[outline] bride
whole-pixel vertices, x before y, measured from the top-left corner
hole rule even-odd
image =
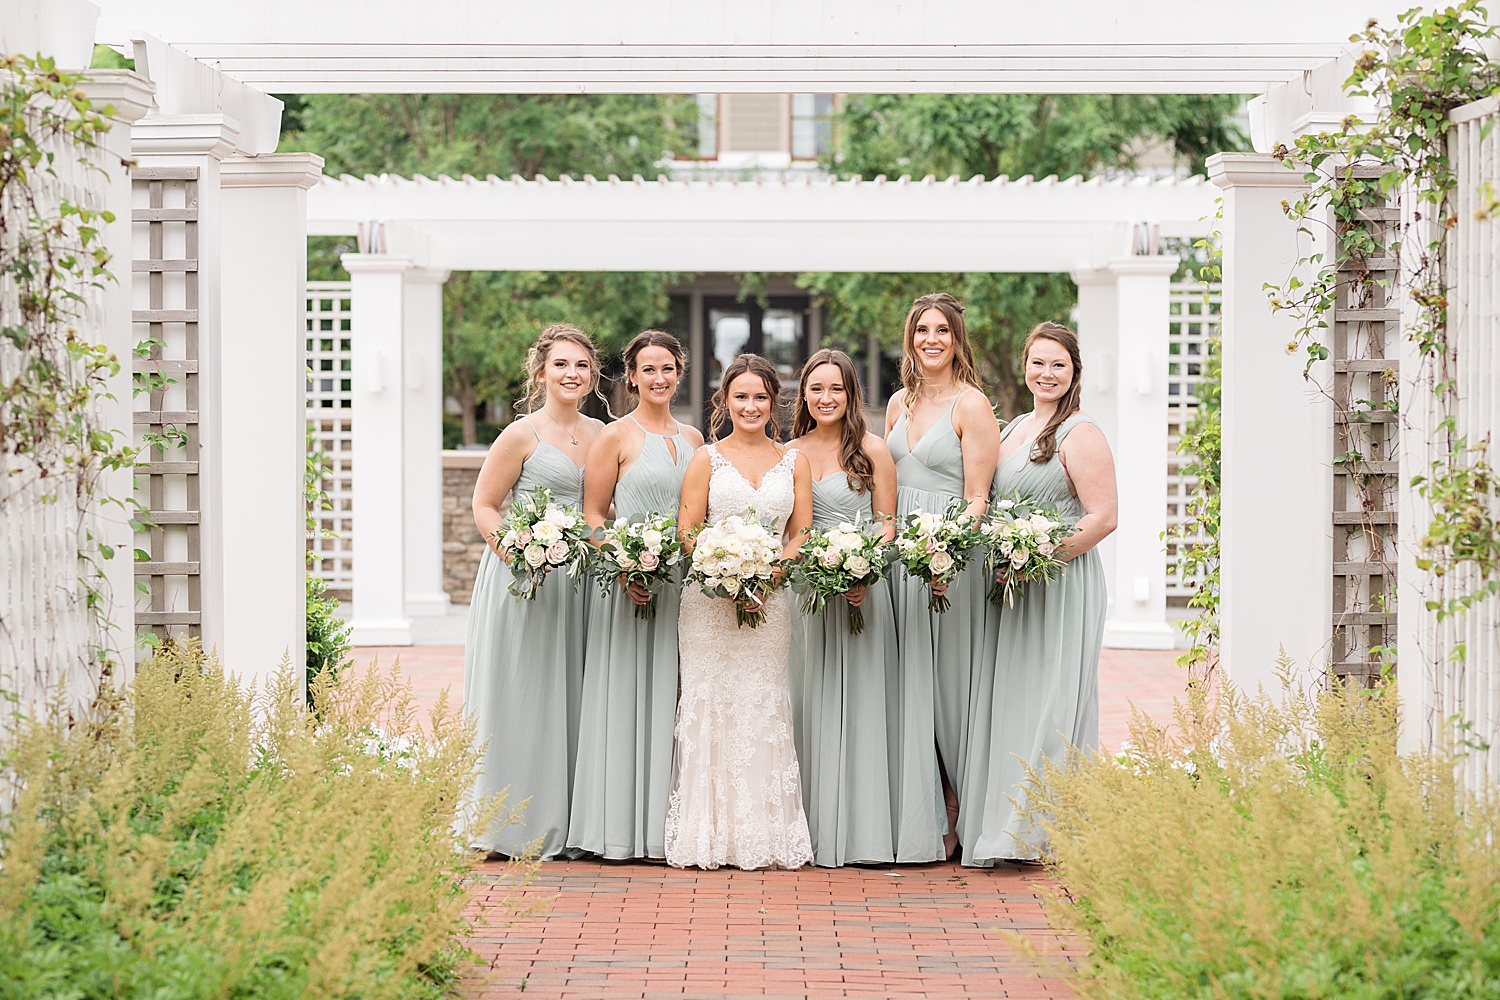
[[[767,598],[764,622],[757,628],[738,628],[732,600],[704,596],[696,586],[684,588],[679,621],[680,694],[675,727],[672,788],[665,832],[667,862],[676,867],[798,868],[813,859],[793,738],[788,676],[791,611],[784,591]],[[774,441],[780,380],[773,363],[762,357],[743,353],[724,370],[711,421],[715,439],[726,416],[732,421],[732,434],[697,451],[684,477],[679,525],[687,538],[705,522],[741,515],[772,519],[787,540],[783,557],[796,553],[812,520],[811,472],[807,457]]]

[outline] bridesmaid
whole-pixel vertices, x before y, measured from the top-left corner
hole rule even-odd
[[[1044,322],[1030,332],[1023,353],[1026,382],[1034,397],[1034,410],[1008,424],[1002,437],[996,484],[998,494],[1024,493],[1054,508],[1076,531],[1057,552],[1066,564],[1053,582],[1024,584],[1012,604],[999,609],[999,631],[993,672],[984,671],[976,696],[964,806],[978,828],[971,848],[966,839],[965,863],[988,866],[998,859],[1039,857],[1043,842],[1016,806],[1025,800],[1026,765],[1040,771],[1044,758],[1061,762],[1068,744],[1090,749],[1097,747],[1097,671],[1106,614],[1106,584],[1096,545],[1116,528],[1116,483],[1112,456],[1104,435],[1092,419],[1080,412],[1082,367],[1077,336],[1065,326]]]
[[[492,547],[482,555],[472,600],[465,659],[464,707],[476,716],[478,738],[487,741],[475,790],[479,795],[506,792],[509,807],[526,804],[521,821],[501,829],[472,833],[472,845],[508,856],[518,856],[539,840],[541,858],[554,858],[565,851],[580,711],[588,589],[557,573],[544,582],[535,600],[519,600],[507,591],[512,573],[493,549],[492,534],[508,512],[507,498],[547,486],[558,503],[582,507],[583,463],[603,424],[578,412],[580,401],[598,385],[598,363],[592,340],[575,327],[559,323],[544,330],[527,355],[530,413],[507,426],[489,450],[475,487],[473,510],[476,525]]]
[[[665,858],[664,826],[670,791],[673,731],[677,693],[677,627],[681,592],[669,585],[660,591],[652,620],[637,619],[634,606],[647,603],[646,591],[634,587],[591,601],[583,676],[582,722],[567,846],[612,859]],[[684,370],[683,349],[677,338],[652,329],[636,335],[623,352],[627,391],[639,400],[635,410],[600,433],[588,456],[584,481],[584,512],[591,528],[603,526],[613,503],[615,518],[639,519],[654,514],[677,516],[683,477],[695,449],[702,445],[701,433],[674,420],[669,408]]]
[[[984,513],[997,463],[999,426],[979,382],[960,304],[951,295],[936,292],[916,299],[906,319],[901,368],[903,387],[891,398],[886,415],[886,439],[896,465],[898,485],[897,510],[901,516],[917,508],[941,514],[954,499],[964,499],[973,514]],[[960,839],[958,794],[965,786],[973,664],[994,654],[994,625],[987,613],[987,578],[977,558],[945,588],[952,607],[943,615],[928,611],[929,588],[916,578],[900,575],[894,588],[900,650],[904,724],[902,742],[903,815],[915,817],[922,808],[947,809],[948,831],[940,845],[921,845],[930,860],[950,857]],[[928,769],[928,748],[935,739],[944,784]]]
[[[900,723],[900,693],[893,606],[889,583],[883,580],[870,588],[860,586],[829,600],[822,615],[804,616],[794,607],[789,667],[794,731],[815,863],[826,868],[852,863],[889,863],[897,859],[901,818],[893,808],[900,791],[891,787],[898,774],[892,759]],[[852,360],[843,351],[824,349],[812,355],[802,369],[791,446],[807,456],[812,467],[812,527],[822,532],[843,522],[885,522],[884,533],[889,542],[896,497],[896,469],[883,439],[866,431],[863,397]],[[847,622],[850,605],[864,608],[866,627],[860,635],[850,635]]]

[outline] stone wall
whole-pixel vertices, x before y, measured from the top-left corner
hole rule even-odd
[[[469,604],[480,559],[486,545],[474,522],[471,507],[475,483],[486,452],[476,451],[443,451],[443,558],[444,590],[454,604]]]

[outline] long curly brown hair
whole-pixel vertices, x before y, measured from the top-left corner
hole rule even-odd
[[[807,401],[805,387],[813,372],[821,365],[835,365],[839,370],[847,401],[843,422],[840,445],[840,466],[846,473],[850,488],[861,494],[873,490],[873,464],[862,447],[866,432],[863,396],[855,365],[851,358],[841,350],[824,348],[814,353],[806,362],[801,370],[798,383],[803,387],[799,392],[792,428],[793,437],[799,437],[812,431],[817,425]]]
[[[1035,463],[1050,462],[1057,450],[1056,433],[1064,421],[1080,410],[1083,369],[1078,337],[1070,328],[1053,322],[1043,322],[1034,327],[1028,335],[1023,348],[1023,374],[1032,345],[1039,340],[1050,340],[1060,345],[1068,352],[1073,368],[1072,380],[1067,391],[1060,400],[1051,418],[1034,439],[1031,447],[1030,460]]]
[[[905,321],[902,356],[900,368],[901,378],[905,392],[902,403],[907,419],[911,421],[914,404],[924,391],[924,374],[917,359],[914,338],[919,319],[928,309],[937,309],[942,312],[949,326],[953,345],[952,373],[954,382],[984,391],[978,376],[972,348],[968,337],[961,303],[949,293],[932,293],[916,298]]]
[[[726,395],[727,388],[741,375],[751,373],[760,377],[772,399],[767,423],[773,438],[779,438],[780,432],[779,405],[782,388],[780,377],[773,362],[759,355],[746,353],[738,356],[723,371],[719,386],[712,398],[712,410],[710,418],[710,434],[713,441],[719,441],[719,432],[724,422],[729,419]]]

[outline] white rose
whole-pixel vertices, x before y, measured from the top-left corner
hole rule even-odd
[[[1010,559],[1011,568],[1018,570],[1026,563],[1028,556],[1024,551],[1018,550],[1011,554]]]
[[[930,556],[929,564],[934,576],[941,576],[950,570],[954,563],[954,558],[946,551],[941,549]]]
[[[862,556],[856,555],[852,555],[845,562],[845,567],[851,574],[857,578],[861,578],[867,575],[870,570],[870,564],[869,560]]]
[[[628,570],[634,568],[636,564],[635,560],[627,554],[622,552],[617,558],[617,562],[622,569]]]
[[[560,508],[553,505],[548,505],[542,519],[543,523],[548,523],[559,526],[565,526],[570,519],[566,512]]]
[[[1006,511],[1013,509],[1016,505],[1014,501],[1007,499],[1003,499],[997,502],[996,507],[1001,510]]]
[[[737,595],[739,590],[741,581],[735,576],[732,575],[723,577],[720,582],[730,597]]]
[[[773,568],[768,562],[761,562],[756,565],[754,574],[757,578],[764,579],[769,579],[772,574]]]
[[[541,545],[530,545],[525,548],[524,553],[524,558],[527,565],[533,568],[538,568],[546,561],[546,549]]]
[[[513,528],[505,533],[500,542],[500,547],[508,549],[513,548],[517,545],[518,534]]]
[[[705,589],[711,590],[717,587],[720,583],[719,577],[709,575],[704,578],[703,585]]]
[[[535,540],[545,545],[549,545],[559,540],[562,536],[562,530],[557,524],[546,520],[536,523],[533,533]]]
[[[658,551],[663,539],[662,531],[654,529],[645,529],[640,535],[642,542],[649,548],[654,548]]]
[[[1040,513],[1033,513],[1029,519],[1029,523],[1032,530],[1040,534],[1049,531],[1053,525],[1050,519]]]

